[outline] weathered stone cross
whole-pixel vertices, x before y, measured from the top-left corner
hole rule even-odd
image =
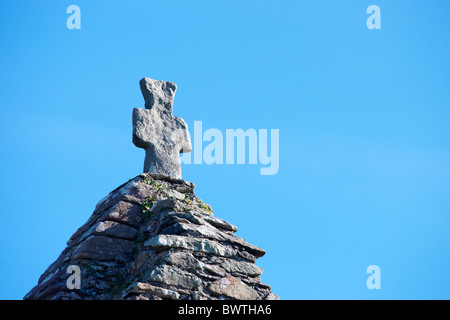
[[[179,153],[189,152],[192,150],[189,132],[188,133],[187,125],[183,119],[172,115],[173,103],[174,98],[177,87],[175,83],[155,80],[148,78],[143,78],[140,82],[140,86],[145,102],[145,109],[139,108],[133,108],[133,143],[138,147],[145,149],[146,153],[144,165],[144,172],[154,173],[173,178],[181,179],[181,169]]]

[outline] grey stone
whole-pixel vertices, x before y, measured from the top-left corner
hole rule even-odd
[[[275,294],[271,292],[263,299],[266,300],[279,300],[279,297]]]
[[[132,181],[133,180],[130,180],[119,187],[110,192],[110,193],[99,201],[96,205],[94,212],[94,214],[99,214],[103,212],[104,210],[108,209],[116,203],[112,200],[116,200],[113,197],[117,195],[120,191],[123,188],[128,186]]]
[[[119,196],[123,198],[124,194],[119,188],[101,201],[99,203],[96,210],[86,223],[75,232],[67,242],[68,245],[76,245],[81,241],[92,234],[94,228],[96,228],[95,224],[99,225],[99,223],[106,221],[113,221],[132,226],[132,227],[137,228],[140,224],[143,218],[141,209],[138,205],[119,200]],[[149,189],[144,192],[142,188],[137,188],[135,181],[122,186],[131,194],[138,194],[143,191],[146,195],[139,195],[142,197],[149,195]],[[124,230],[130,227],[126,226],[127,227],[119,227],[119,230],[126,231]],[[107,223],[102,226],[107,234],[106,227]],[[99,206],[103,208],[100,212],[98,209]],[[133,230],[128,229],[132,234]],[[135,202],[138,202],[137,197]]]
[[[132,295],[126,298],[126,300],[140,301],[157,300],[163,300],[163,299],[155,295],[147,293],[140,293],[142,294]]]
[[[124,294],[123,294],[122,298],[126,297],[128,294],[133,293],[148,293],[157,296],[161,298],[166,299],[176,300],[180,298],[180,296],[178,292],[171,290],[155,286],[152,285],[147,283],[138,282],[131,285],[126,289]]]
[[[152,257],[152,252],[146,251],[141,251],[136,258],[130,265],[128,270],[130,271],[128,272],[136,272],[144,266]]]
[[[192,193],[194,192],[195,184],[194,184],[190,182],[185,182],[185,184],[179,184],[174,186],[175,190],[181,193],[188,194],[188,193]]]
[[[161,212],[165,210],[169,210],[174,209],[176,204],[174,199],[165,199],[163,200],[157,201],[152,207],[150,211],[152,215],[153,214],[156,214]]]
[[[199,225],[205,224],[205,222],[201,219],[189,212],[170,212],[167,214],[193,223]]]
[[[220,242],[228,242],[242,247],[256,257],[262,257],[266,252],[262,249],[249,243],[243,239],[231,233],[227,232],[223,232],[207,224],[200,225],[180,223],[177,223],[172,227],[172,231],[180,234],[187,235],[193,237],[203,237],[212,239],[216,240]]]
[[[239,256],[253,263],[256,262],[257,259],[258,258],[244,250],[240,250],[239,252],[238,250],[238,256]]]
[[[179,153],[189,152],[192,150],[189,132],[186,124],[184,120],[178,117],[172,115],[172,109],[175,93],[177,88],[175,84],[170,82],[154,80],[149,78],[145,78],[140,81],[140,86],[145,102],[145,109],[139,108],[133,108],[133,142],[137,147],[145,149],[146,154],[144,164],[144,172],[162,175],[177,179],[181,179],[181,169]]]
[[[29,297],[26,299],[52,300],[50,299],[52,299],[61,292],[63,292],[67,290],[67,286],[63,283],[59,282],[60,283],[55,283],[47,286],[43,288],[43,290],[33,297]]]
[[[60,273],[62,267],[64,263],[68,258],[70,250],[67,248],[63,250],[63,252],[58,256],[57,260],[52,263],[40,277],[38,281],[38,284],[44,284],[45,282],[52,283],[51,279],[52,279],[56,278],[58,273]]]
[[[121,201],[125,201],[135,203],[133,204],[138,204],[143,201],[147,200],[150,196],[154,195],[155,191],[153,187],[141,182],[141,180],[136,177],[123,185],[121,187],[114,190],[107,196],[101,200],[97,203],[96,208],[94,212],[98,214],[112,207]]]
[[[92,235],[99,235],[130,240],[135,239],[138,233],[138,230],[129,226],[113,221],[101,221],[92,227],[90,232],[85,233],[86,236]]]
[[[195,269],[199,269],[202,267],[200,262],[189,252],[179,252],[167,251],[163,253],[162,252],[161,260],[167,263],[189,271],[194,271]]]
[[[67,245],[70,245],[74,243],[76,244],[79,243],[80,237],[82,237],[92,226],[99,218],[99,216],[97,215],[92,215],[84,225],[77,229],[77,230],[70,238],[67,242]]]
[[[213,300],[214,298],[208,295],[203,292],[199,291],[195,291],[191,293],[191,299],[194,300]]]
[[[224,295],[234,299],[243,300],[253,300],[258,299],[259,295],[256,291],[245,284],[238,278],[233,277],[229,276],[213,281],[207,289],[214,295]]]
[[[188,237],[184,236],[168,235],[159,235],[148,240],[143,244],[146,246],[151,247],[161,251],[171,248],[183,248],[188,250],[197,251],[219,255],[219,256],[230,257],[234,256],[236,252],[233,248],[223,245],[215,241],[205,239]]]
[[[240,273],[248,275],[252,277],[254,277],[258,276],[262,274],[264,270],[261,268],[251,263],[246,262],[242,261],[230,260],[232,259],[226,259],[221,265],[221,267],[230,273]]]
[[[221,228],[234,232],[235,232],[239,229],[237,227],[231,224],[224,220],[214,216],[210,215],[203,215],[202,218],[206,221],[212,225],[216,227]]]
[[[223,277],[227,274],[225,272],[220,266],[214,265],[204,264],[204,269],[212,274]]]
[[[142,209],[138,205],[123,201],[120,202],[107,211],[103,219],[106,220],[110,220],[122,223],[127,224],[136,228],[138,228],[143,220]]]
[[[101,261],[121,261],[126,262],[128,259],[127,255],[129,254],[134,246],[134,242],[126,240],[107,237],[101,236],[90,236],[77,247],[74,251],[72,255],[72,259],[93,259]]]
[[[170,190],[170,189],[166,191],[166,193],[169,198],[172,197],[176,199],[181,201],[185,199],[186,196],[182,193],[179,192],[175,190]]]
[[[197,277],[176,267],[167,265],[163,265],[157,267],[153,270],[149,272],[146,278],[147,282],[156,282],[183,288],[191,290],[195,290],[201,284],[201,280]]]
[[[51,300],[83,300],[77,293],[73,292],[60,292],[54,296]]]

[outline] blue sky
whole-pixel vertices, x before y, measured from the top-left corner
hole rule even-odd
[[[280,171],[274,176],[260,176],[260,165],[183,165],[183,179],[196,183],[196,194],[213,207],[215,215],[239,226],[238,235],[268,251],[256,264],[265,269],[262,278],[281,299],[450,299],[450,128],[449,47],[448,1],[353,0],[229,1],[36,1],[1,1],[0,6],[0,195],[0,299],[21,299],[37,282],[40,275],[65,247],[65,242],[90,216],[97,202],[113,189],[141,172],[145,153],[131,143],[131,115],[133,107],[144,107],[138,83],[143,76],[175,82],[178,86],[173,113],[185,119],[192,131],[194,121],[202,121],[203,129],[280,129]],[[67,7],[73,3],[81,7],[81,30],[66,29]],[[370,290],[366,286],[366,267],[377,264],[381,270],[381,290]],[[381,8],[381,30],[368,30],[366,8],[373,3]]]

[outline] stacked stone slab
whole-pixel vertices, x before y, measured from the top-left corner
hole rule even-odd
[[[234,234],[238,230],[235,226],[213,215],[211,207],[194,195],[194,184],[181,180],[145,173],[131,180],[113,191],[98,203],[93,214],[88,220],[69,240],[66,247],[55,262],[51,264],[40,278],[37,285],[26,295],[24,299],[96,299],[159,300],[163,299],[184,300],[238,299],[245,300],[278,299],[271,291],[269,285],[261,283],[260,278],[263,270],[255,264],[256,259],[264,255],[264,250],[249,243]],[[67,282],[70,275],[66,272],[71,265],[79,266],[81,273],[81,289],[68,289]]]

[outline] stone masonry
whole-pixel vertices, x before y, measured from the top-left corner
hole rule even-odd
[[[143,173],[114,190],[98,203],[92,215],[84,225],[77,230],[69,240],[66,247],[55,262],[51,264],[39,279],[38,284],[23,298],[32,300],[41,299],[59,300],[64,299],[87,300],[212,300],[216,299],[265,300],[278,299],[269,286],[259,281],[263,270],[254,264],[257,259],[265,254],[264,250],[249,243],[234,234],[238,230],[235,226],[213,215],[211,207],[194,195],[194,183],[149,173]],[[71,265],[79,266],[80,270],[81,289],[68,289],[67,280],[70,275],[67,271]]]

